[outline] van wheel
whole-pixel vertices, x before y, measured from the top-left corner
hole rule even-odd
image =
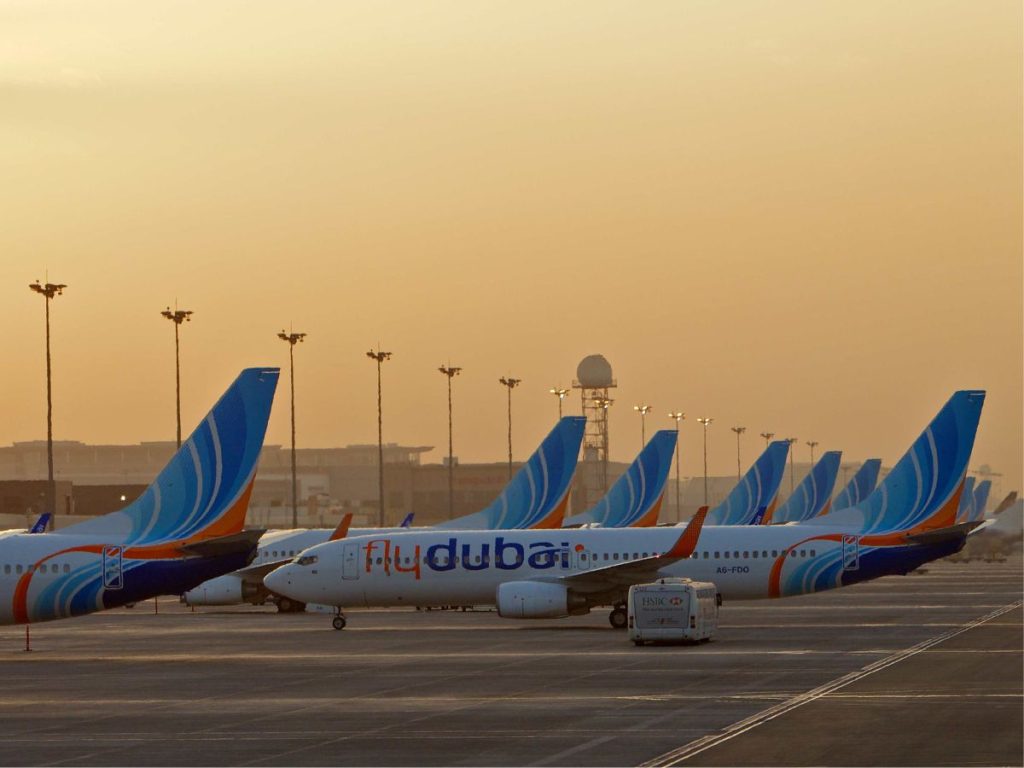
[[[623,630],[627,628],[627,613],[625,609],[618,607],[609,612],[609,622],[614,629]]]

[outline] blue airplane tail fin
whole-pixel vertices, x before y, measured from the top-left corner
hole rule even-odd
[[[606,495],[591,509],[563,521],[563,526],[572,526],[596,523],[604,527],[618,528],[631,527],[648,527],[656,525],[671,467],[678,436],[676,430],[659,430],[646,445],[624,474],[618,478]]]
[[[399,526],[401,528],[410,528],[414,519],[415,513],[408,513],[402,521]]]
[[[975,477],[966,477],[964,481],[957,513],[957,523],[967,522],[972,519],[974,508],[974,493]]]
[[[847,485],[835,498],[830,505],[821,514],[827,514],[831,511],[844,509],[856,505],[865,499],[876,487],[881,466],[881,458],[871,458],[864,462]]]
[[[771,523],[801,522],[818,516],[829,502],[839,470],[841,455],[840,451],[825,452],[788,499],[777,508],[771,519]]]
[[[142,495],[123,509],[61,529],[64,534],[102,535],[109,538],[110,544],[144,545],[190,542],[234,534],[241,531],[279,375],[278,368],[252,368],[241,373]]]
[[[985,480],[975,486],[973,497],[973,504],[971,514],[969,518],[970,522],[984,519],[985,515],[985,510],[992,484],[990,480]]]
[[[31,534],[37,534],[45,532],[53,515],[49,512],[44,512],[28,531]]]
[[[722,504],[709,512],[706,519],[707,525],[747,525],[753,520],[760,507],[766,507],[764,518],[769,521],[773,514],[780,484],[784,474],[790,444],[785,441],[773,441],[759,457]]]
[[[435,525],[435,529],[492,529],[560,528],[564,515],[571,483],[575,471],[586,420],[582,417],[563,417],[534,453],[509,482],[498,498],[484,510]]]
[[[834,512],[825,518],[815,518],[808,523],[840,524],[858,528],[864,534],[889,533],[915,533],[955,525],[965,476],[985,398],[985,392],[977,390],[956,391],[889,474],[867,498],[856,506]]]

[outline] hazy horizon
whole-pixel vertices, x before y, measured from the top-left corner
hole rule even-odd
[[[464,369],[454,381],[455,453],[464,461],[502,461],[506,451],[506,375],[524,380],[513,393],[514,454],[523,460],[558,418],[552,386],[569,387],[582,356],[603,353],[619,381],[610,413],[612,460],[629,462],[641,445],[636,403],[652,404],[646,431],[671,427],[668,410],[682,410],[683,475],[701,474],[701,416],[711,416],[710,473],[735,472],[735,425],[745,425],[744,466],[763,448],[762,430],[799,438],[797,460],[836,448],[849,463],[876,456],[891,466],[955,389],[989,390],[971,466],[991,465],[1007,490],[1021,488],[1024,379],[1021,9],[1019,3],[694,2],[517,4],[202,3],[0,1],[0,164],[6,180],[0,191],[0,315],[6,371],[0,445],[46,437],[43,301],[26,286],[46,276],[70,286],[53,304],[54,439],[128,443],[174,439],[173,326],[158,313],[170,303],[196,312],[182,330],[183,432],[188,433],[243,366],[278,365],[284,370],[266,442],[289,444],[287,347],[275,334],[290,327],[310,335],[295,351],[299,447],[376,443],[376,369],[364,353],[378,344],[395,355],[384,367],[384,441],[436,447],[425,459],[438,462],[447,450],[446,381],[436,367],[449,362]],[[565,400],[566,414],[579,413],[578,391]]]

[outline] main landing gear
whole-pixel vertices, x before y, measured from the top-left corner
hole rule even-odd
[[[279,613],[299,613],[304,612],[306,607],[305,603],[299,602],[282,596],[277,599],[277,607]]]
[[[336,609],[336,613],[332,621],[332,625],[335,630],[343,630],[347,624],[346,618],[340,607]]]
[[[628,619],[625,604],[621,603],[615,606],[609,615],[609,622],[613,629],[619,630],[623,630],[627,628]]]

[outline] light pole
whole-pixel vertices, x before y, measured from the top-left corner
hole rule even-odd
[[[766,449],[770,443],[771,439],[775,436],[775,432],[763,432],[759,435],[766,440]]]
[[[562,418],[563,412],[562,401],[570,392],[570,390],[557,387],[559,388],[553,388],[549,390],[550,393],[558,397],[559,420]]]
[[[792,495],[795,486],[794,481],[794,445],[798,438],[794,437],[789,437],[784,439],[789,443],[790,477],[790,495]]]
[[[819,444],[818,441],[807,441],[806,444],[810,447],[811,457],[811,466],[813,467],[815,459],[815,447]]]
[[[177,303],[173,312],[169,306],[160,314],[174,323],[175,343],[175,370],[176,392],[176,439],[177,447],[181,448],[181,423],[180,400],[180,362],[179,329],[183,322],[191,320],[192,311],[177,309]]]
[[[746,427],[740,426],[735,426],[730,428],[736,434],[737,442],[737,477],[739,481],[742,477],[741,470],[740,443],[740,436],[746,431]]]
[[[501,377],[498,382],[508,389],[508,472],[510,480],[512,476],[512,421],[511,398],[512,389],[521,383],[521,379],[509,377]]]
[[[652,406],[645,404],[636,405],[632,408],[639,413],[641,417],[641,435],[642,439],[641,444],[641,449],[646,444],[645,429],[645,422],[647,413],[651,410]]]
[[[383,362],[391,358],[392,352],[381,352],[379,349],[367,351],[366,355],[377,362],[378,449],[378,523],[381,528],[385,527],[384,494],[384,468],[382,434],[382,375],[381,368]]]
[[[290,378],[291,424],[291,459],[292,481],[292,529],[297,528],[297,484],[296,451],[295,404],[294,363],[294,348],[296,344],[302,342],[307,334],[281,330],[277,337],[289,344]]]
[[[680,422],[685,419],[685,413],[681,412],[670,412],[667,416],[675,421],[677,435],[675,448],[676,482],[675,481],[677,522],[680,522],[680,451],[679,440]]]
[[[448,445],[449,449],[448,454],[448,496],[449,518],[453,516],[454,509],[453,500],[453,491],[454,487],[453,478],[453,448],[452,425],[452,378],[460,373],[462,369],[459,367],[454,367],[449,364],[446,366],[441,366],[438,370],[447,377],[448,399]]]
[[[40,284],[38,280],[29,286],[31,290],[43,295],[45,299],[46,378],[47,382],[47,446],[48,480],[46,497],[46,511],[51,513],[49,525],[50,530],[55,530],[56,512],[56,491],[54,478],[52,432],[52,382],[50,336],[50,302],[56,295],[61,295],[67,284],[55,284],[48,282]]]
[[[608,488],[608,439],[607,422],[608,416],[607,412],[609,408],[614,402],[614,399],[598,397],[591,401],[604,412],[604,425],[602,450],[603,454],[602,467],[602,480],[603,492],[607,494]]]
[[[702,417],[697,419],[698,423],[702,424],[703,428],[703,441],[704,463],[704,505],[708,506],[708,475],[707,452],[707,433],[708,427],[713,421],[713,417]]]

